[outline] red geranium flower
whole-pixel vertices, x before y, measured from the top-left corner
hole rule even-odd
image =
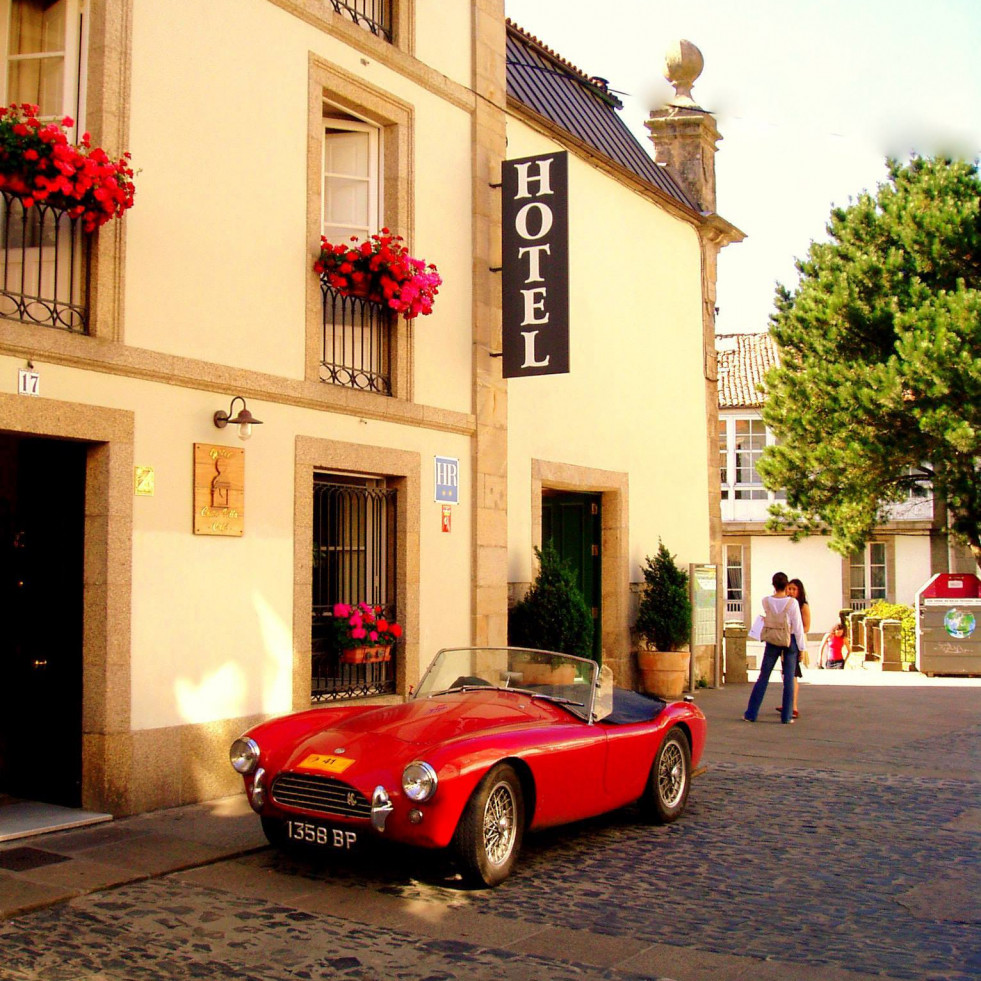
[[[366,294],[369,301],[384,305],[408,319],[431,313],[441,280],[435,265],[410,257],[401,237],[384,228],[359,245],[357,236],[352,236],[353,245],[333,244],[322,236],[320,253],[313,265],[314,271],[321,275],[329,286],[344,295],[359,291]]]
[[[69,143],[65,128],[75,124],[70,117],[64,117],[60,123],[41,123],[37,106],[25,103],[0,109],[0,186],[20,198],[24,207],[32,207],[38,200],[65,211],[72,218],[81,218],[83,231],[91,232],[114,217],[120,217],[133,203],[135,191],[134,174],[127,154],[114,162],[102,148],[91,148],[89,133],[85,133],[79,145]]]

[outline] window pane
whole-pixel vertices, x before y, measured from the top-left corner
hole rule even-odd
[[[65,16],[66,4],[64,0],[13,0],[11,12],[11,29],[10,54],[37,54],[45,52],[63,52],[65,45]]]
[[[869,559],[869,570],[870,592],[871,597],[875,599],[886,599],[886,591],[885,543],[870,543],[868,547]]]
[[[850,585],[850,599],[861,599],[866,596],[865,585],[866,580],[865,571],[864,555],[856,555],[851,557],[849,573]]]
[[[728,478],[727,455],[727,426],[725,420],[720,420],[719,435],[720,461],[720,480],[723,492],[723,499],[728,496],[727,486]]]
[[[369,134],[365,132],[346,132],[328,131],[326,143],[325,170],[327,174],[367,179],[369,175]]]
[[[60,116],[62,109],[64,78],[64,64],[62,58],[44,58],[10,62],[8,73],[8,97],[11,102],[35,104],[39,106],[41,116],[47,117]]]
[[[325,223],[348,225],[354,227],[367,228],[369,224],[369,188],[366,181],[355,179],[330,177],[325,180]]]
[[[325,223],[323,228],[322,233],[331,243],[349,243],[351,236],[356,236],[363,241],[368,233],[367,226],[353,226],[329,223]]]
[[[363,241],[380,226],[378,204],[380,188],[378,182],[378,134],[363,123],[352,120],[349,129],[341,129],[345,124],[337,119],[325,130],[324,157],[322,234],[331,242],[347,242],[351,236],[356,236]]]
[[[738,546],[726,546],[726,562],[727,600],[741,600],[743,576],[742,563],[742,548]]]
[[[14,0],[11,8],[10,37],[8,53],[7,102],[38,104],[42,116],[60,116],[64,110],[64,55],[66,42],[65,21],[66,0],[54,2],[39,0]]]

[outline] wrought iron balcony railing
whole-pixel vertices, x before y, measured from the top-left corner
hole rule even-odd
[[[393,40],[392,20],[392,12],[393,0],[330,0],[333,9],[339,14],[348,16],[357,24],[390,42]]]
[[[320,378],[328,383],[392,396],[392,351],[396,319],[394,314],[379,304],[357,297],[342,295],[322,280],[323,324],[323,339]]]
[[[90,237],[83,235],[80,218],[70,218],[66,211],[41,203],[25,209],[19,197],[3,191],[0,195],[0,317],[82,333],[87,332],[87,300],[90,269]]]
[[[331,640],[331,616],[327,609],[314,607],[313,619],[311,673],[311,699],[313,703],[343,700],[394,693],[396,689],[396,673],[397,659],[395,646],[390,650],[390,660],[356,663],[346,663],[341,652]]]

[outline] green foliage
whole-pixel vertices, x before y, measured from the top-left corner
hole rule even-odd
[[[508,632],[510,645],[553,651],[588,658],[592,656],[593,621],[585,600],[576,583],[574,573],[560,558],[551,543],[546,543],[544,550],[534,549],[540,564],[538,575],[523,600],[516,604],[509,613]]]
[[[640,599],[635,628],[657,651],[686,650],[690,641],[692,618],[688,572],[677,565],[673,556],[659,538],[659,549],[654,559],[647,555],[643,569],[645,587]]]
[[[797,262],[800,279],[794,292],[779,286],[770,328],[780,350],[780,366],[769,373],[763,417],[779,444],[765,449],[758,468],[768,489],[786,489],[788,507],[774,508],[770,527],[791,528],[796,539],[816,531],[831,531],[833,546],[844,555],[860,550],[871,537],[888,504],[903,501],[915,487],[931,486],[947,503],[952,529],[966,540],[981,562],[981,295],[981,183],[977,166],[961,161],[913,157],[907,165],[889,160],[889,179],[872,194],[864,193],[847,207],[833,209],[828,226],[829,242],[812,243],[806,259]]]
[[[915,651],[916,617],[915,610],[910,606],[899,604],[893,604],[880,600],[862,612],[868,617],[873,617],[882,620],[897,620],[901,622],[901,658],[903,662],[915,663]]]

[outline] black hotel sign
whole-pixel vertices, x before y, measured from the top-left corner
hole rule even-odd
[[[503,322],[502,326],[503,374],[505,378],[569,372],[568,185],[568,153],[559,153],[505,161],[502,166],[503,274]]]

